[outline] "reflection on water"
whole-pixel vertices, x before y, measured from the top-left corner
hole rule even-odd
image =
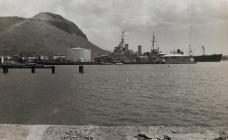
[[[228,71],[228,62],[223,62],[219,63],[201,63],[194,65],[173,65],[169,68],[168,65],[115,65],[85,66],[85,74],[78,74],[78,66],[57,66],[56,70],[56,74],[52,75],[49,70],[36,70],[36,74],[31,74],[29,70],[9,70],[8,75],[0,74],[0,123],[46,124],[68,124],[119,125],[150,125],[201,126],[228,126]]]

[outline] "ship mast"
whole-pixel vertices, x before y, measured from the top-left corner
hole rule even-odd
[[[192,49],[191,44],[189,44],[189,55],[192,56],[192,51],[193,53]]]
[[[124,35],[125,33],[124,28],[122,32],[122,33],[120,46],[123,47],[124,47]]]
[[[152,45],[152,53],[154,51],[155,39],[155,35],[153,33]]]
[[[203,55],[205,55],[205,49],[204,45],[202,45]]]
[[[192,20],[192,15],[193,17],[192,12],[193,7],[192,0],[189,0],[189,9],[188,7],[189,13],[189,55],[192,56],[193,55],[192,52],[193,54],[192,47],[192,23],[193,25]]]

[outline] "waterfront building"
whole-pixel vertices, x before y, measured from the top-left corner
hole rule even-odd
[[[49,60],[49,57],[47,56],[40,56],[40,59],[43,60]]]
[[[68,49],[67,52],[66,59],[73,62],[91,62],[91,51],[90,49],[78,48],[70,48],[72,49]]]
[[[54,61],[61,61],[59,62],[64,61],[66,60],[66,55],[60,54],[56,54],[58,55],[54,55],[53,58]]]
[[[97,62],[111,63],[113,62],[112,57],[112,55],[102,55],[100,56],[95,58],[94,61]]]
[[[66,55],[60,54],[56,55],[54,55],[53,58],[54,60],[65,59],[66,57]]]

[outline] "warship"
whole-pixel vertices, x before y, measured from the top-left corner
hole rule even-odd
[[[184,54],[179,48],[177,51],[173,51],[172,54],[168,54],[164,53],[160,50],[158,46],[155,46],[156,41],[155,36],[156,35],[153,35],[152,42],[151,50],[147,52],[143,53],[142,52],[142,47],[140,44],[138,47],[138,52],[134,52],[133,50],[129,49],[129,44],[126,44],[124,39],[125,35],[125,31],[123,29],[122,33],[121,40],[118,46],[114,47],[114,51],[110,54],[109,55],[105,55],[95,58],[95,62],[103,64],[129,64],[195,64],[196,62],[193,56],[184,55]]]

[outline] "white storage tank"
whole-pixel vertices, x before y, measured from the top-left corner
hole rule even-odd
[[[90,49],[78,48],[70,48],[72,49],[68,49],[67,52],[66,59],[74,62],[91,62],[91,51]]]

